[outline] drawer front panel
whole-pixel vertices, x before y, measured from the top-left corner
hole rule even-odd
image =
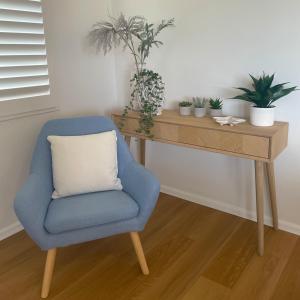
[[[189,146],[204,148],[209,148],[206,150],[214,149],[223,152],[232,152],[238,154],[254,156],[269,159],[269,138],[265,137],[248,135],[217,130],[187,126],[180,126],[172,124],[156,122],[153,129],[154,139],[167,141]],[[125,120],[125,125],[122,130],[122,131],[136,136],[136,130],[138,127],[138,120],[129,118]],[[115,122],[118,123],[119,118],[115,118]]]

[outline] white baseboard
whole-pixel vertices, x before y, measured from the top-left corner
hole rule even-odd
[[[180,190],[166,185],[161,185],[161,192],[189,201],[196,203],[218,210],[231,214],[247,219],[251,220],[256,221],[256,212],[246,210],[246,209],[230,204],[215,200],[209,198],[198,194]],[[300,225],[282,220],[279,219],[279,229],[298,235],[300,235]],[[272,220],[270,216],[265,216],[265,224],[271,226],[272,224]]]
[[[161,192],[189,201],[218,210],[241,217],[247,219],[251,220],[256,221],[256,213],[234,205],[211,199],[207,197],[202,196],[198,194],[180,190],[166,185],[161,185]],[[6,238],[15,234],[23,229],[22,225],[18,222],[16,222],[0,230],[0,241]],[[279,219],[279,229],[298,235],[300,235],[300,225],[282,220]],[[269,216],[265,216],[265,224],[271,226],[272,224],[272,220]]]
[[[15,234],[23,229],[22,225],[18,222],[16,222],[12,224],[1,229],[0,230],[0,241],[5,239]]]

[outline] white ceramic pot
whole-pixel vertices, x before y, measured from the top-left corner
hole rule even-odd
[[[250,123],[255,126],[271,126],[274,124],[275,112],[275,107],[265,108],[261,108],[253,106],[250,109]]]
[[[205,116],[206,114],[206,110],[205,106],[204,108],[195,107],[194,112],[195,117],[199,117],[200,118]]]
[[[222,111],[222,109],[210,109],[210,113],[211,117],[219,117],[223,116]]]
[[[192,107],[191,106],[189,107],[183,107],[181,106],[179,107],[180,115],[186,116],[191,115],[192,111]]]

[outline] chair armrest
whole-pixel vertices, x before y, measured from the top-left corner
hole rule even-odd
[[[152,212],[156,204],[159,195],[160,189],[160,184],[157,178],[148,170],[133,160],[126,166],[120,177],[123,186],[123,190],[127,193],[138,203],[140,210],[138,217],[144,223],[146,223]]]
[[[19,192],[17,193],[14,205],[15,212],[25,230],[38,245],[42,248],[46,238],[48,234],[44,228],[44,222],[46,215],[49,203],[51,200],[52,184],[43,179],[43,177],[37,174],[32,173],[27,180]]]

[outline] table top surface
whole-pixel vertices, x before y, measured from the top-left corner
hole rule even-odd
[[[193,116],[181,116],[178,110],[164,110],[160,116],[156,116],[154,119],[155,122],[165,123],[177,125],[189,126],[210,129],[223,131],[228,132],[232,132],[242,134],[253,135],[257,136],[270,137],[274,136],[283,127],[287,127],[289,123],[285,122],[275,122],[273,126],[267,127],[258,127],[251,125],[248,121],[234,126],[225,125],[221,126],[212,118],[207,116],[202,118],[198,118]],[[130,111],[127,118],[139,118],[138,112],[134,112]],[[122,112],[116,112],[111,115],[119,117],[122,115]]]

